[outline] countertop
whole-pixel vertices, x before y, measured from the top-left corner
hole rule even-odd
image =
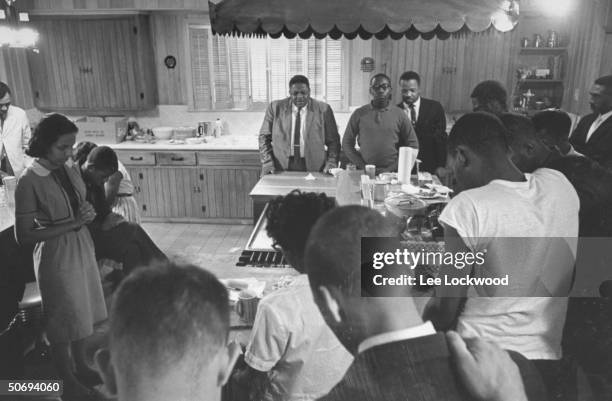
[[[175,151],[221,150],[252,151],[258,150],[258,137],[249,135],[230,135],[217,138],[211,137],[206,137],[207,143],[195,144],[177,144],[167,140],[158,140],[155,144],[131,141],[127,141],[117,144],[110,144],[106,145],[116,150],[124,150]]]

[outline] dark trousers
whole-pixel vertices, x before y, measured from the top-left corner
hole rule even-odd
[[[548,394],[549,401],[577,401],[577,372],[576,365],[566,358],[561,360],[531,360],[539,372],[546,387]]]

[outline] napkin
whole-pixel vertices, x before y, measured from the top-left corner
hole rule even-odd
[[[305,176],[305,180],[313,180],[317,179],[311,174],[313,173],[308,173],[306,177]]]
[[[405,184],[410,184],[411,178],[411,172],[414,165],[417,159],[418,150],[410,147],[399,147],[398,173],[398,179],[400,183]]]

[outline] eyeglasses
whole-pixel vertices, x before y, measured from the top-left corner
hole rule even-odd
[[[371,89],[375,91],[381,90],[385,91],[391,88],[391,86],[387,84],[382,84],[378,85],[373,85],[372,84]]]

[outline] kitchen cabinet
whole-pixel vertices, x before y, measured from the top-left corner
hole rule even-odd
[[[38,29],[40,36],[37,52],[28,52],[28,58],[35,106],[41,110],[68,111],[81,111],[88,114],[105,114],[148,109],[155,106],[157,93],[153,64],[153,57],[148,16],[139,15],[91,19],[57,18],[33,19],[32,24]]]
[[[119,158],[125,165],[132,179],[135,189],[134,193],[140,208],[142,217],[146,220],[155,221],[183,221],[238,222],[248,224],[252,222],[253,213],[252,202],[248,195],[259,179],[260,171],[258,151],[219,151],[215,150],[197,151],[175,151],[167,150],[154,152],[131,150],[116,150]],[[152,161],[152,166],[143,164]]]

